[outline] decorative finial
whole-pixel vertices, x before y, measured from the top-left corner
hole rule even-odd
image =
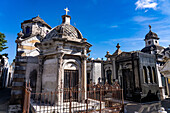
[[[119,43],[118,42],[116,48],[119,49],[120,47]]]
[[[66,16],[69,11],[68,8],[63,9],[66,11]]]
[[[36,17],[39,17],[39,13],[38,16]]]
[[[151,32],[151,25],[149,25],[149,28]]]

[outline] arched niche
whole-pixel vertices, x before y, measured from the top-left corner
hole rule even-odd
[[[144,83],[148,83],[147,70],[145,66],[143,66],[143,71]]]
[[[148,67],[149,74],[150,82],[151,83],[153,83],[153,79],[151,67],[149,65]]]
[[[78,66],[74,63],[73,62],[69,62],[65,64],[64,69],[65,70],[79,70]]]
[[[37,70],[33,69],[35,70],[31,71],[29,75],[30,85],[32,89],[32,92],[35,93],[36,92],[36,88],[37,76]]]
[[[112,84],[113,75],[112,77],[113,73],[112,68],[112,65],[108,64],[110,65],[105,65],[104,68],[104,72],[105,74],[104,79],[107,80],[108,83],[111,84]]]
[[[153,66],[152,68],[153,80],[154,83],[157,83],[156,79],[157,81],[156,76],[155,68]]]
[[[64,60],[63,68],[62,73],[62,82],[63,80],[62,84],[63,82],[62,86],[64,89],[64,91],[71,89],[74,89],[74,91],[78,91],[78,89],[80,89],[83,83],[81,73],[80,62],[79,62],[75,60]],[[77,93],[77,92],[72,92],[72,98],[75,98],[73,99],[78,101],[81,96],[79,95],[82,95]],[[69,100],[69,95],[64,92],[63,95],[63,101],[67,101],[68,98]]]

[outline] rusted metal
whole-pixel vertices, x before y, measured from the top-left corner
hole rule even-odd
[[[27,82],[25,83],[25,88],[24,88],[24,103],[23,103],[23,113],[29,113],[29,108],[30,108],[31,87],[30,87],[30,81],[29,81],[29,84],[27,84]],[[28,86],[27,86],[28,85]]]
[[[30,103],[31,90],[30,84],[30,80],[29,80],[28,93],[28,99],[27,97],[28,102],[27,106],[28,108],[27,109],[27,113],[29,113]]]
[[[54,113],[64,113],[62,112],[69,113],[73,113],[71,112],[78,113],[82,113],[87,112],[85,113],[96,112],[104,113],[108,112],[117,113],[123,112],[124,108],[123,90],[120,88],[119,84],[115,82],[115,84],[111,85],[107,83],[103,85],[104,84],[94,84],[92,83],[88,85],[88,91],[85,91],[85,89],[79,89],[76,87],[71,87],[58,90],[56,89],[57,90],[53,92],[35,93],[31,93],[31,92],[27,86],[26,85],[25,91],[25,95],[23,109],[23,113],[28,113],[29,111],[29,107],[30,101],[29,92],[31,95],[32,106],[34,107],[35,112]],[[86,98],[83,96],[87,94]],[[65,99],[63,98],[66,97]]]
[[[124,101],[123,92],[123,88],[122,90],[122,112],[124,113]]]
[[[70,89],[70,102],[69,109],[69,113],[71,113],[71,110],[72,106],[71,108],[72,100],[72,89]]]
[[[100,88],[100,113],[101,113],[102,107],[101,100],[102,102],[102,88]]]
[[[86,113],[88,113],[88,92],[87,90],[87,94],[86,105]]]

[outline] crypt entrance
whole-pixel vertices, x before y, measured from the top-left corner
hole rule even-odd
[[[81,90],[87,91],[86,66],[87,55],[90,51],[89,49],[92,45],[88,43],[86,38],[84,38],[78,29],[71,25],[70,26],[70,21],[71,17],[68,15],[63,15],[62,18],[62,24],[59,25],[50,30],[48,34],[43,39],[40,43],[36,43],[36,47],[40,50],[41,54],[38,58],[41,66],[39,71],[38,74],[42,75],[42,78],[39,78],[39,91],[44,92],[54,91],[58,91],[61,93],[57,95],[56,103],[61,104],[65,103],[68,99],[73,100],[79,101],[84,101],[86,98],[86,93],[80,91]],[[74,89],[74,94],[72,90],[69,89]],[[78,91],[81,92],[79,94]]]
[[[70,101],[70,97],[73,101],[77,101],[77,103],[80,99],[80,97],[81,93],[78,93],[78,89],[81,88],[81,84],[82,86],[81,81],[82,83],[81,78],[82,80],[81,73],[80,65],[79,61],[77,61],[74,59],[64,59],[63,72],[63,102],[66,102]]]
[[[64,89],[63,98],[64,96],[63,101],[65,102],[69,101],[70,97],[70,92],[68,91],[72,90],[73,91],[71,95],[72,95],[72,99],[77,101],[78,99],[78,77],[79,79],[78,74],[78,70],[64,70]]]
[[[124,96],[125,99],[132,98],[133,91],[134,87],[133,89],[134,86],[133,82],[133,78],[132,71],[129,70],[131,69],[123,69],[122,72],[123,78],[123,82]]]

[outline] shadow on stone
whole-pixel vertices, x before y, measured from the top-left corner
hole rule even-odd
[[[151,93],[151,90],[149,90],[147,96],[141,99],[142,104],[144,102],[146,102],[159,101],[158,94],[158,90],[155,95],[155,93]]]

